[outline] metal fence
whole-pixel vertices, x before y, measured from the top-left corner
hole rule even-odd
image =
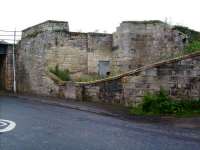
[[[11,30],[1,30],[0,28],[0,41],[2,42],[6,42],[12,44],[16,44],[21,38],[21,34],[22,32],[21,31]]]

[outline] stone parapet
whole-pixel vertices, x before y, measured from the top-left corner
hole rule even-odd
[[[57,21],[49,20],[47,21],[46,21],[37,25],[33,26],[23,30],[22,33],[22,39],[29,36],[30,38],[30,36],[34,36],[34,34],[36,34],[46,31],[57,31],[61,30],[69,32],[67,31],[69,31],[69,27],[68,22],[61,21]]]

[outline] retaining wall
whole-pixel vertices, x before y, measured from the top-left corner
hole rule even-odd
[[[153,64],[145,66],[118,76],[106,79],[88,83],[78,83],[74,84],[75,89],[74,91],[76,94],[76,99],[84,101],[91,100],[89,101],[94,101],[112,103],[116,103],[128,106],[136,105],[141,102],[143,97],[146,92],[154,92],[159,91],[161,87],[168,91],[169,95],[175,99],[180,100],[185,100],[196,99],[200,98],[200,52],[174,59]]]

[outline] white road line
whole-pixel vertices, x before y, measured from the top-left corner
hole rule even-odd
[[[8,120],[0,119],[0,127],[3,129],[0,129],[0,133],[7,132],[12,130],[16,127],[16,123],[12,121]]]
[[[8,124],[4,122],[0,122],[0,127],[6,126]]]

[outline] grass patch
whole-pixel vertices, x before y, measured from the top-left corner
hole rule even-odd
[[[196,100],[186,100],[178,101],[171,98],[167,93],[167,92],[162,89],[159,92],[155,93],[146,93],[143,99],[143,102],[136,107],[132,107],[130,110],[131,115],[132,114],[141,115],[165,115],[184,116],[193,116],[200,115],[200,99]]]
[[[50,68],[49,71],[54,74],[63,81],[69,81],[70,79],[70,74],[68,69],[63,69],[65,70],[60,69],[58,65],[57,64],[55,68]]]

